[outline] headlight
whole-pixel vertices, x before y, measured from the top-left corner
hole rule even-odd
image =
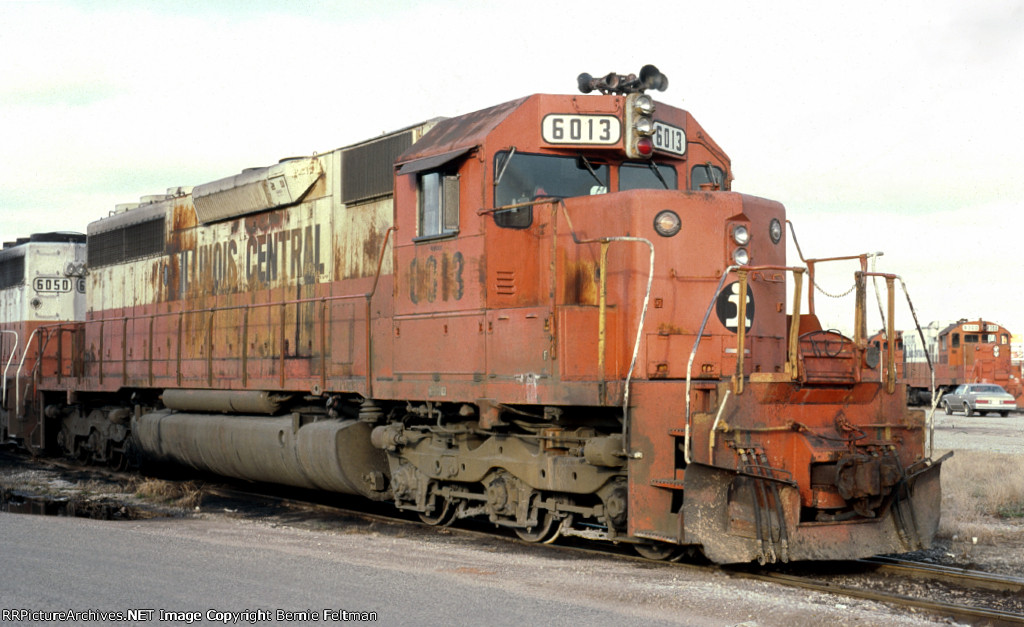
[[[647,136],[652,135],[654,131],[653,121],[648,117],[638,117],[634,124],[634,130],[638,135]]]
[[[733,254],[733,259],[736,264],[742,266],[749,264],[749,255],[747,249],[741,247],[736,249]]]
[[[654,228],[659,235],[666,237],[672,236],[679,232],[681,225],[681,221],[678,215],[674,212],[670,210],[665,210],[658,213],[654,220]]]
[[[782,233],[782,227],[780,221],[777,219],[772,219],[770,223],[769,230],[770,238],[773,244],[778,244],[781,239]]]
[[[741,246],[745,246],[749,241],[749,232],[746,226],[742,225],[735,225],[732,233],[734,241]]]

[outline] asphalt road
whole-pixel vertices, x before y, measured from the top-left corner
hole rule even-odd
[[[725,574],[604,556],[582,556],[544,547],[523,547],[500,539],[483,541],[441,531],[375,530],[364,526],[305,529],[224,515],[140,521],[106,521],[0,513],[0,623],[45,624],[2,615],[5,610],[93,612],[59,624],[131,624],[247,624],[508,625],[662,626],[862,625],[877,624],[912,626],[933,624],[927,618],[910,616],[879,604],[732,578]],[[101,612],[127,612],[152,609],[127,622],[99,621]],[[315,612],[304,617],[278,614],[282,612]],[[249,611],[238,617],[229,612]]]
[[[557,624],[619,625],[637,622],[637,615],[583,605],[571,598],[554,598],[520,589],[506,591],[490,582],[480,585],[473,581],[495,573],[469,568],[461,572],[425,571],[422,564],[404,563],[412,557],[375,548],[380,564],[366,564],[366,553],[351,561],[345,554],[353,552],[351,538],[324,533],[268,527],[232,520],[162,520],[109,522],[81,519],[0,513],[0,608],[17,610],[123,612],[154,609],[153,613],[134,614],[143,624],[189,620],[189,615],[168,615],[160,612],[199,613],[204,621],[209,618],[249,625],[257,615],[230,616],[208,615],[208,611],[267,611],[270,618],[304,618],[277,613],[313,611],[330,622],[357,622],[340,615],[325,614],[323,610],[376,613],[377,625],[437,625],[470,624],[508,625]],[[98,615],[89,613],[72,622],[80,623]],[[372,544],[388,543],[388,538],[372,538]],[[679,624],[645,619],[644,624]]]

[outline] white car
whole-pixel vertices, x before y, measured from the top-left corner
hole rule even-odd
[[[976,413],[984,415],[990,412],[997,412],[1002,416],[1008,416],[1009,412],[1017,410],[1015,399],[999,385],[986,383],[962,384],[951,393],[945,395],[942,402],[944,410],[947,415],[951,414],[955,411],[964,411],[966,416],[970,417]]]

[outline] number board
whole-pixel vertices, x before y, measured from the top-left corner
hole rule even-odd
[[[60,278],[39,277],[35,278],[33,287],[36,292],[47,293],[59,293],[70,292],[72,289],[72,280],[69,278]]]
[[[558,114],[549,114],[542,120],[542,139],[546,142],[552,144],[572,144],[613,145],[619,142],[621,137],[621,121],[614,115]]]
[[[681,128],[660,122],[654,122],[654,132],[653,137],[655,150],[680,155],[685,155],[686,151],[686,138],[685,131]]]

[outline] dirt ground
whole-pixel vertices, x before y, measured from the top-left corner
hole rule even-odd
[[[1024,455],[1024,414],[1018,413],[1005,417],[991,415],[967,417],[961,413],[947,415],[939,408],[934,415],[935,448],[942,451],[962,449]]]
[[[947,537],[941,537],[929,555],[939,562],[1024,577],[1024,518],[987,519],[970,526],[970,533],[947,533]],[[934,413],[934,436],[935,458],[948,451],[993,453],[1020,457],[1016,460],[1009,458],[1014,465],[1005,469],[1008,474],[1024,472],[1024,414],[1019,413],[1004,417],[990,415],[967,417],[962,414],[947,415],[940,409]],[[951,472],[942,475],[944,494],[954,488],[948,483],[956,479]],[[953,516],[944,506],[943,517]]]

